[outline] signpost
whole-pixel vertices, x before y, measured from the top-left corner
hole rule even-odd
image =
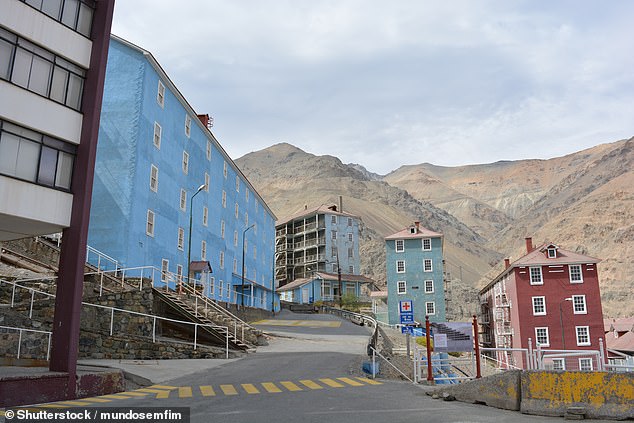
[[[414,317],[412,301],[410,300],[403,300],[399,302],[399,308],[400,324],[414,324]]]

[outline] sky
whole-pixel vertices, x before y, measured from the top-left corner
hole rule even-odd
[[[284,141],[313,154],[338,156],[344,163],[358,163],[375,173],[386,174],[405,164],[431,163],[444,166],[487,163],[503,160],[557,157],[604,143],[634,136],[634,1],[624,0],[496,0],[393,0],[116,0],[112,32],[152,53],[197,113],[214,117],[213,133],[233,159]]]

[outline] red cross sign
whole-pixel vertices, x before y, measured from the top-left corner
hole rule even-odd
[[[403,313],[410,313],[413,311],[412,308],[412,302],[408,300],[404,301],[400,301],[400,312]]]

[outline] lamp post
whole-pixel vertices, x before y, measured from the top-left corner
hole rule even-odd
[[[187,279],[189,282],[190,274],[191,250],[192,223],[193,208],[193,200],[196,195],[203,190],[207,186],[204,184],[199,186],[196,192],[192,195],[190,199],[189,220],[189,228],[188,243],[187,266]],[[179,294],[181,291],[181,282],[179,279]]]
[[[255,224],[250,225],[250,226],[243,230],[242,243],[242,259],[241,280],[241,305],[244,306],[244,291],[245,269],[245,236],[247,231],[252,228]]]
[[[563,322],[563,318],[562,303],[566,301],[572,301],[572,298],[569,297],[559,302],[560,320],[561,334],[563,350],[565,350],[566,349],[565,344],[565,340]]]

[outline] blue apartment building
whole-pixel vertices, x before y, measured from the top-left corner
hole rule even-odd
[[[399,305],[401,301],[411,301],[415,322],[424,324],[426,315],[433,322],[444,322],[446,314],[443,274],[443,235],[422,227],[418,221],[411,226],[385,238],[388,302],[388,316],[390,324],[400,324]]]
[[[150,52],[116,36],[112,36],[109,51],[95,172],[88,244],[118,260],[120,267],[152,266],[162,271],[154,281],[155,286],[173,285],[178,279],[186,279],[188,266],[192,277],[205,279],[205,294],[219,301],[243,304],[270,310],[274,304],[274,267],[275,215],[211,133],[208,115],[197,115]],[[201,263],[212,272],[199,275]]]

